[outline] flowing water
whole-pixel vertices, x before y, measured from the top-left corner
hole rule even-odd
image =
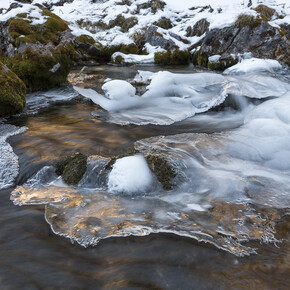
[[[70,86],[29,96],[25,113],[1,123],[1,165],[0,174],[3,184],[0,194],[0,254],[0,282],[4,289],[80,288],[165,289],[225,289],[229,288],[288,289],[290,268],[289,225],[290,190],[289,119],[288,73],[278,75],[268,74],[255,76],[255,84],[260,86],[255,92],[244,75],[231,80],[231,86],[224,84],[231,95],[224,104],[216,109],[167,125],[148,124],[141,126],[134,124],[120,125],[120,120],[133,120],[131,109],[108,113],[96,105],[78,98],[78,94]],[[123,192],[112,191],[106,183],[111,173],[104,168],[109,157],[131,151],[133,147],[143,154],[157,154],[167,159],[176,172],[172,189],[166,192],[155,178],[146,191],[129,193],[132,181],[125,182]],[[55,160],[76,150],[90,155],[87,172],[77,187],[68,187],[56,176],[52,165]],[[101,66],[91,70],[99,81],[107,78],[134,79],[138,68],[124,68]],[[237,78],[244,95],[251,94],[248,98],[234,98]],[[165,68],[174,73],[190,74],[194,70],[190,67],[177,69]],[[88,88],[93,87],[100,93],[98,81],[89,81],[84,86]],[[171,120],[166,113],[163,118],[158,112],[155,120]],[[206,92],[200,87],[195,91],[202,94],[216,92],[216,88]],[[263,91],[264,100],[259,100],[256,96],[258,90]],[[157,73],[158,67],[141,68]],[[265,77],[272,80],[268,86],[264,83]],[[147,107],[144,111],[142,118],[146,118]]]

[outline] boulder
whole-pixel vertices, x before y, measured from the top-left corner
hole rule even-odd
[[[209,30],[210,23],[204,18],[198,21],[197,21],[193,27],[189,26],[186,31],[187,32],[186,36],[189,37],[196,36],[200,36],[204,34],[205,32]]]
[[[68,27],[67,23],[58,16],[47,10],[42,8],[35,7],[45,18],[44,24],[32,24],[30,13],[21,13],[5,22],[0,22],[0,51],[3,56],[2,59],[8,67],[22,79],[29,91],[47,89],[59,85],[65,81],[70,69],[74,52],[73,43],[73,37]]]
[[[221,60],[228,58],[229,55],[236,55],[251,52],[254,57],[276,59],[289,65],[290,63],[289,59],[290,51],[290,41],[286,34],[281,32],[281,30],[272,27],[265,21],[258,19],[254,19],[254,22],[235,25],[220,29],[213,29],[208,32],[200,44],[200,48],[194,58],[195,63],[201,65],[207,65],[208,61],[208,57],[216,55],[221,55]],[[228,65],[233,65],[230,61]]]
[[[77,152],[65,157],[55,163],[56,173],[56,174],[60,176],[61,175],[64,182],[70,185],[77,185],[83,176],[86,171],[87,167],[87,157],[81,153]]]
[[[25,97],[26,93],[26,88],[23,82],[10,70],[4,64],[0,62],[0,89],[1,87],[0,94],[0,116],[5,115],[16,113],[20,111],[24,108],[26,101]]]
[[[150,26],[149,26],[145,34],[145,42],[148,43],[153,46],[159,46],[167,50],[172,50],[177,48],[176,44],[170,39],[165,39],[158,31],[157,33],[158,27],[153,25],[152,25]]]

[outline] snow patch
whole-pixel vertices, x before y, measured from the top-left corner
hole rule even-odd
[[[280,69],[282,68],[281,64],[277,61],[276,60],[268,59],[251,58],[249,59],[243,59],[242,61],[235,65],[229,68],[224,71],[224,74],[228,74],[232,75],[237,74],[243,74],[262,71],[273,72],[274,72],[274,70]]]
[[[140,192],[146,193],[152,187],[153,181],[153,176],[145,159],[142,155],[136,155],[134,156],[130,156],[118,159],[113,166],[113,168],[109,175],[108,181],[108,185],[109,191],[117,193],[128,193],[130,194]]]

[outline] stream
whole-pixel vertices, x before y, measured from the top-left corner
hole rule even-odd
[[[5,289],[23,288],[28,289],[74,288],[81,289],[111,288],[132,289],[236,289],[287,289],[289,284],[290,257],[289,230],[290,186],[290,87],[289,70],[252,72],[248,74],[214,74],[189,67],[131,67],[99,66],[90,68],[88,73],[95,76],[81,84],[68,85],[46,92],[36,92],[27,96],[27,106],[23,113],[0,121],[0,225],[0,284]],[[177,173],[172,182],[172,190],[164,190],[156,177],[140,169],[135,178],[118,181],[123,175],[114,166],[112,172],[106,169],[108,158],[130,152],[134,149],[140,153],[135,158],[153,154],[164,157]],[[88,155],[87,171],[77,186],[66,186],[54,171],[54,162],[76,150]],[[116,96],[109,79],[119,80]],[[103,95],[100,84],[106,80],[107,100]],[[144,186],[136,180],[144,180]]]

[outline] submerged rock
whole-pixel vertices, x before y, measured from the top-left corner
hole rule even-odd
[[[87,167],[87,157],[81,153],[79,152],[74,153],[74,154],[67,156],[55,163],[56,173],[56,174],[60,176],[61,175],[64,182],[70,185],[77,185],[83,176],[86,171]]]
[[[0,61],[0,115],[6,115],[16,113],[20,111],[24,108],[26,101],[25,97],[26,89],[24,83],[11,71],[4,65]]]
[[[151,170],[156,176],[158,180],[162,185],[165,190],[170,190],[172,189],[172,185],[171,181],[175,176],[176,178],[176,173],[174,169],[169,165],[167,161],[163,156],[150,154],[144,157],[147,161]]]

